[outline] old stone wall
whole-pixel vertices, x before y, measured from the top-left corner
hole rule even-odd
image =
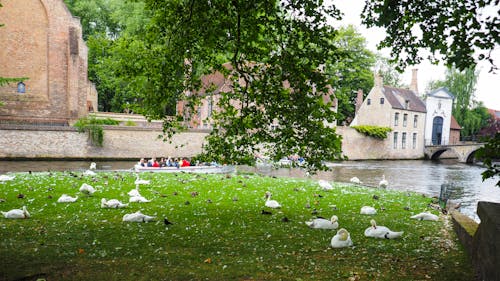
[[[421,145],[419,145],[414,149],[412,148],[411,139],[406,149],[393,149],[393,141],[390,132],[385,140],[381,140],[363,135],[359,133],[353,128],[346,126],[338,126],[336,132],[342,136],[342,149],[343,155],[347,156],[349,160],[380,159],[420,159],[424,157],[424,153]]]
[[[194,131],[184,132],[174,136],[171,143],[162,141],[156,137],[161,134],[161,130],[155,130],[139,128],[105,128],[104,133],[104,147],[96,147],[91,144],[86,133],[80,133],[71,127],[50,127],[8,126],[4,125],[0,132],[0,158],[59,158],[64,159],[93,158],[137,159],[143,157],[160,157],[164,156],[181,157],[191,157],[201,152],[203,141],[208,132],[200,131]]]

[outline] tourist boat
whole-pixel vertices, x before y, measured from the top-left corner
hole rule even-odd
[[[227,174],[235,172],[235,166],[230,165],[214,166],[196,166],[178,167],[180,168],[174,167],[146,167],[135,165],[133,169],[137,172],[170,173],[199,173],[206,174],[210,173]]]

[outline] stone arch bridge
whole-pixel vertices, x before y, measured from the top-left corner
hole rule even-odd
[[[433,159],[431,160],[439,159],[440,155],[446,151],[450,151],[457,155],[459,162],[466,163],[474,163],[474,158],[475,152],[480,148],[484,146],[484,143],[468,143],[466,144],[444,145],[431,145],[425,146],[424,153],[426,159]]]

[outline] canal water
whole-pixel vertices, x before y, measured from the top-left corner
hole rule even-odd
[[[431,196],[439,196],[442,184],[446,184],[449,188],[450,193],[449,198],[454,201],[461,204],[460,211],[479,222],[479,219],[476,214],[477,202],[481,201],[500,202],[500,188],[495,185],[499,178],[482,181],[481,173],[485,169],[479,166],[460,163],[452,159],[447,159],[436,161],[412,160],[382,161],[346,161],[338,163],[330,163],[331,171],[319,173],[311,177],[315,179],[322,179],[339,182],[348,182],[353,177],[358,177],[364,185],[376,187],[384,174],[389,184],[388,189],[419,192]],[[61,171],[70,170],[75,171],[88,169],[91,161],[0,161],[0,174],[11,172],[44,171]],[[274,168],[258,169],[251,167],[242,167],[238,170],[262,173],[268,175],[287,177],[305,177],[306,173],[301,169]],[[97,170],[130,170],[135,163],[131,161],[101,161],[97,163]]]

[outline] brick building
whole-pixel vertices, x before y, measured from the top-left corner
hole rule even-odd
[[[26,77],[26,80],[8,84],[0,87],[0,99],[4,104],[0,109],[0,123],[36,123],[62,125],[66,125],[92,111],[97,110],[97,92],[87,76],[87,60],[88,50],[82,38],[82,31],[80,20],[72,15],[62,0],[4,0],[0,9],[0,22],[5,25],[0,28],[0,77]]]

